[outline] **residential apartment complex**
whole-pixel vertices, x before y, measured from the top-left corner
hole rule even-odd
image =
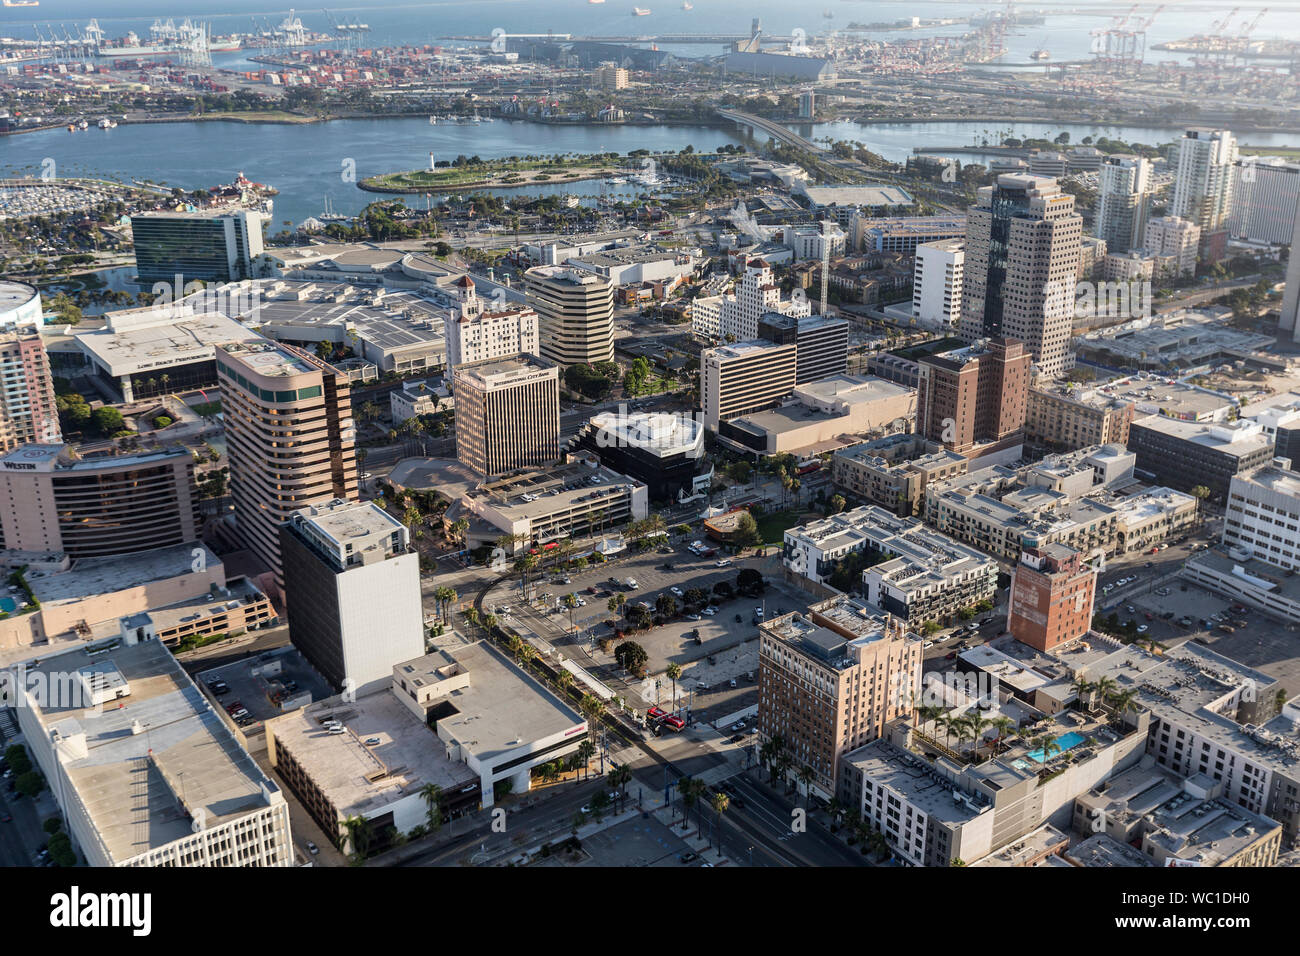
[[[840,755],[882,735],[888,722],[910,715],[914,706],[912,694],[921,676],[922,641],[916,635],[907,633],[900,620],[875,613],[852,599],[840,595],[809,607],[807,611],[781,615],[759,624],[758,725],[760,736],[769,739],[778,736],[784,741],[784,753],[815,774],[812,787],[827,797],[835,795]]]
[[[1111,444],[1127,444],[1130,424],[1134,416],[1134,403],[1124,398],[1111,396],[1099,390],[1060,381],[1035,383],[1028,391],[1025,424],[1025,439],[1030,444],[1057,451]]]
[[[1099,194],[1095,228],[1096,236],[1106,241],[1108,250],[1113,253],[1122,253],[1142,246],[1151,192],[1151,164],[1145,157],[1115,154],[1103,158],[1099,171]]]
[[[1237,142],[1233,134],[1225,130],[1197,128],[1187,130],[1178,144],[1177,163],[1170,214],[1190,221],[1201,228],[1203,234],[1225,228],[1232,208],[1235,164],[1238,158]]]
[[[919,360],[920,372],[917,403],[917,432],[955,452],[973,458],[1013,448],[1022,443],[1030,374],[1031,357],[1020,341],[995,338],[956,350],[925,356]]]
[[[1078,552],[1058,544],[1041,545],[1026,543],[1012,576],[1007,629],[1021,642],[1040,651],[1050,651],[1057,646],[1086,634],[1091,626],[1097,573],[1094,568],[1083,563]]]
[[[7,451],[23,444],[34,443],[56,443],[62,440],[51,372],[44,345],[35,327],[0,329],[0,451]]]
[[[965,238],[955,238],[924,243],[916,247],[913,281],[913,316],[921,323],[943,329],[954,329],[960,318],[962,306]]]

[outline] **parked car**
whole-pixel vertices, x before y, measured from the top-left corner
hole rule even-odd
[[[319,849],[317,845],[312,841],[307,841],[306,847],[311,855],[315,855],[319,854]]]

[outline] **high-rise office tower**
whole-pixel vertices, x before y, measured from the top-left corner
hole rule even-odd
[[[143,281],[174,281],[178,273],[185,281],[196,280],[232,281],[255,277],[259,270],[258,258],[263,254],[263,225],[269,218],[263,213],[251,210],[216,212],[150,212],[131,216],[131,224],[138,276]]]
[[[798,318],[770,312],[760,320],[758,330],[759,338],[779,344],[795,344],[797,349],[795,384],[799,385],[822,380],[847,373],[848,325],[847,320],[818,315]]]
[[[391,682],[394,665],[423,655],[425,649],[418,553],[409,547],[408,529],[375,504],[338,500],[297,510],[280,529],[287,615],[292,643],[336,689],[353,691],[359,695]]]
[[[1074,197],[1062,191],[1054,178],[1004,173],[994,186],[980,188],[978,202],[968,210],[960,335],[967,343],[998,336],[1019,340],[1031,353],[1034,363],[1048,376],[1055,377],[1069,368],[1068,342],[1071,336],[1083,219],[1074,209]]]
[[[1173,199],[1169,211],[1171,215],[1190,220],[1202,229],[1203,234],[1225,228],[1231,211],[1234,180],[1234,165],[1238,157],[1237,142],[1232,133],[1225,130],[1198,128],[1187,130],[1179,142]]]
[[[755,340],[704,350],[701,356],[701,402],[705,427],[716,432],[720,423],[750,413],[774,407],[795,388],[798,346],[793,342],[781,344],[767,340]]]
[[[528,304],[535,310],[540,320],[540,355],[562,365],[587,364],[613,360],[613,285],[608,279],[570,267],[554,266],[536,266],[525,273]]]
[[[62,440],[50,368],[43,343],[34,325],[0,331],[0,451],[7,451],[21,444],[34,443],[57,443]]]
[[[524,354],[460,365],[454,376],[457,457],[464,464],[484,476],[498,476],[517,469],[552,465],[559,457],[559,365],[542,358]]]
[[[919,361],[919,376],[917,398],[917,432],[959,454],[976,457],[1018,445],[1022,442],[1027,409],[1031,358],[1019,341],[994,338],[976,345],[923,357]]]
[[[1096,236],[1106,241],[1108,251],[1120,253],[1141,247],[1148,213],[1151,188],[1151,164],[1146,158],[1132,155],[1109,155],[1102,161],[1099,171],[1099,194],[1095,230]]]
[[[1293,340],[1300,341],[1300,321],[1297,316],[1300,311],[1300,216],[1297,217],[1291,248],[1298,252],[1290,256],[1287,269],[1283,301],[1280,312],[1279,329],[1292,331]]]
[[[1277,157],[1247,156],[1238,160],[1234,167],[1232,206],[1228,221],[1229,232],[1233,237],[1277,245],[1290,243],[1297,219],[1297,209],[1300,202],[1300,164]]]
[[[297,511],[309,505],[341,499],[354,500],[357,494],[357,467],[349,382],[345,375],[313,355],[295,347],[266,340],[228,344],[215,349],[221,388],[232,494],[239,531],[249,548],[273,570],[282,585],[279,526]]]

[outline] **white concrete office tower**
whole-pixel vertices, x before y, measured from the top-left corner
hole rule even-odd
[[[113,637],[42,655],[40,660],[18,666],[22,700],[10,700],[30,753],[58,804],[76,849],[90,867],[286,867],[295,865],[288,804],[278,786],[259,767],[170,652],[158,641]]]
[[[1179,142],[1173,200],[1169,208],[1170,214],[1192,221],[1205,232],[1225,227],[1231,210],[1234,179],[1234,165],[1238,157],[1237,141],[1231,132],[1204,128],[1188,129]]]
[[[1300,475],[1290,469],[1292,462],[1283,458],[1253,471],[1236,475],[1232,478],[1226,506],[1222,540],[1225,547],[1239,549],[1269,564],[1286,569],[1300,569],[1300,534],[1297,530],[1295,515],[1300,514]]]
[[[613,360],[613,285],[608,279],[574,268],[554,266],[536,266],[525,273],[528,305],[536,311],[540,321],[540,355],[562,365],[587,364]]]
[[[453,377],[456,366],[492,359],[507,358],[522,354],[540,354],[539,317],[535,310],[526,306],[512,305],[496,310],[484,309],[450,318],[445,323],[448,373]]]
[[[395,664],[424,654],[424,636],[418,554],[409,547],[408,529],[376,505],[339,500],[299,510],[281,528],[281,547],[284,570],[286,610],[293,644],[337,690],[363,694],[388,684]]]
[[[1189,275],[1195,272],[1201,229],[1190,221],[1173,216],[1148,219],[1144,236],[1143,247],[1147,252],[1157,256],[1171,256],[1175,258],[1179,275]]]
[[[1300,255],[1292,254],[1287,269],[1283,303],[1280,311],[1279,330],[1291,330],[1294,340],[1300,341],[1300,323],[1297,319],[1297,315],[1300,310]],[[1291,248],[1300,251],[1300,215],[1297,220]]]
[[[1075,210],[1073,196],[1062,191],[1055,179],[1021,174],[999,175],[996,185],[980,188],[977,203],[968,209],[960,337],[969,343],[1000,336],[1021,341],[1042,373],[1052,378],[1073,366],[1068,347],[1072,329],[1078,268],[1081,252],[1082,218]]]
[[[1146,158],[1132,155],[1110,155],[1103,160],[1099,169],[1099,192],[1095,230],[1096,237],[1106,240],[1108,251],[1122,253],[1141,246],[1148,212],[1151,188],[1151,164]]]
[[[926,326],[948,329],[955,327],[959,320],[961,311],[963,272],[965,257],[965,239],[949,239],[919,244],[916,248],[913,289],[913,317]]]
[[[701,357],[701,399],[705,427],[717,432],[720,423],[743,415],[773,407],[794,389],[797,363],[797,345],[793,343],[783,344],[763,340],[745,342],[704,350]]]
[[[764,315],[773,312],[796,317],[811,315],[811,306],[805,294],[787,299],[782,297],[780,286],[773,277],[770,265],[761,258],[750,259],[736,286],[734,296],[724,298],[721,312],[720,335],[724,339],[730,336],[732,341],[745,342],[758,337],[758,324]]]
[[[1236,238],[1277,245],[1290,244],[1295,227],[1300,196],[1300,165],[1278,157],[1248,156],[1240,158],[1234,167],[1233,202],[1228,224],[1230,234]]]

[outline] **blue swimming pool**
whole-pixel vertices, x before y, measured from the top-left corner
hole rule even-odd
[[[1052,756],[1057,756],[1085,741],[1085,736],[1076,732],[1070,732],[1055,739],[1055,743],[1061,749],[1053,751]],[[1040,764],[1045,762],[1044,750],[1038,749],[1025,754],[1028,758]]]
[[[11,613],[15,611],[17,607],[17,604],[14,598],[6,596],[0,598],[0,611],[7,613]]]

